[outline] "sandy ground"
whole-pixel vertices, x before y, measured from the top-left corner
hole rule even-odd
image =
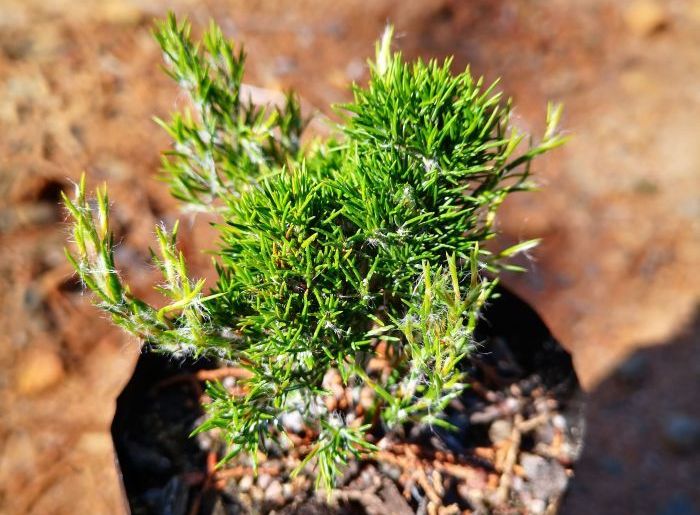
[[[537,171],[542,191],[509,200],[500,219],[505,241],[542,236],[545,243],[533,253],[530,274],[505,280],[534,305],[573,356],[582,381],[591,393],[590,441],[565,513],[700,513],[698,434],[685,446],[674,431],[679,417],[697,422],[700,414],[693,396],[700,385],[700,346],[697,319],[700,247],[700,1],[513,0],[332,2],[301,0],[282,9],[277,1],[0,0],[0,368],[0,514],[120,513],[121,500],[108,430],[117,394],[128,379],[138,352],[137,342],[112,329],[79,292],[61,253],[68,233],[57,194],[85,169],[92,183],[109,182],[120,246],[117,259],[135,289],[148,297],[153,273],[146,259],[155,221],[174,221],[178,210],[154,176],[167,139],[151,120],[152,114],[163,116],[183,99],[158,69],[160,55],[149,34],[151,20],[172,8],[202,26],[213,16],[231,36],[246,43],[250,61],[247,83],[272,90],[293,87],[300,91],[308,111],[327,111],[327,105],[347,98],[347,83],[362,80],[374,39],[388,20],[396,25],[399,46],[408,56],[439,57],[454,54],[457,68],[471,63],[473,71],[490,79],[502,76],[504,91],[515,98],[518,124],[531,131],[541,131],[546,100],[565,102],[563,126],[573,136],[568,146],[543,160]],[[200,268],[207,260],[195,250],[211,236],[200,221],[189,226],[185,251]]]

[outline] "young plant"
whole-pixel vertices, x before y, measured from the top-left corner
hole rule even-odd
[[[165,280],[158,288],[168,300],[160,310],[135,297],[116,272],[106,190],[98,188],[96,207],[87,200],[83,177],[73,200],[63,197],[73,220],[75,254],[67,253],[83,283],[97,295],[98,303],[121,326],[147,343],[149,348],[174,355],[209,356],[249,371],[233,390],[218,383],[208,384],[207,420],[196,431],[218,428],[228,446],[223,463],[244,452],[255,464],[259,453],[295,431],[285,420],[300,416],[306,429],[316,435],[316,442],[296,471],[313,462],[317,467],[317,485],[329,489],[345,462],[373,450],[374,433],[394,430],[408,423],[450,426],[441,415],[447,404],[470,384],[463,365],[470,352],[475,322],[509,256],[535,244],[530,241],[494,255],[481,244],[493,237],[495,210],[510,193],[528,189],[531,160],[564,142],[555,129],[561,109],[548,107],[546,131],[540,144],[524,143],[524,135],[510,125],[510,102],[467,71],[452,75],[451,60],[408,63],[390,49],[391,29],[378,42],[367,86],[352,86],[353,101],[337,108],[342,119],[332,137],[300,144],[305,124],[295,95],[289,94],[283,107],[257,106],[243,96],[242,81],[245,56],[212,24],[199,43],[192,42],[189,25],[170,17],[156,27],[155,36],[163,51],[167,72],[190,95],[190,107],[159,124],[173,137],[173,149],[163,156],[163,177],[186,208],[216,212],[219,218],[215,265],[219,280],[205,294],[204,281],[190,278],[182,253],[176,249],[176,229],[155,228],[160,252],[153,257]],[[369,406],[338,408],[327,381],[338,376],[343,388],[368,387],[374,392]]]

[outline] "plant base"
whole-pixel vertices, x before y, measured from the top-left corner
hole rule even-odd
[[[234,468],[219,476],[207,475],[215,458],[206,439],[187,437],[201,415],[199,403],[202,388],[196,379],[196,371],[216,366],[207,362],[175,362],[170,358],[148,353],[142,354],[133,377],[118,400],[117,410],[112,430],[129,506],[133,514],[203,515],[243,513],[365,513],[369,514],[460,513],[468,510],[480,513],[553,513],[563,497],[581,449],[583,437],[582,394],[568,353],[557,343],[536,313],[524,302],[503,288],[489,305],[475,334],[480,348],[471,356],[469,374],[475,383],[446,412],[447,420],[459,429],[454,433],[435,427],[407,427],[404,434],[381,439],[381,450],[374,458],[350,464],[337,489],[329,496],[324,492],[314,494],[311,475],[290,480],[288,467],[282,458],[269,457],[255,479],[244,462],[228,464]]]

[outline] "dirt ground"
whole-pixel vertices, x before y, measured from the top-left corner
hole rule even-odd
[[[58,202],[59,192],[86,169],[91,183],[109,182],[119,242],[117,260],[137,293],[153,298],[148,252],[155,222],[176,220],[177,208],[154,177],[168,140],[150,117],[163,116],[183,100],[159,69],[160,55],[149,33],[151,20],[172,8],[201,27],[213,16],[230,36],[245,42],[249,56],[247,83],[271,90],[298,88],[310,113],[347,98],[349,81],[362,81],[373,43],[387,21],[397,26],[397,45],[409,56],[438,57],[454,54],[456,68],[470,64],[474,73],[503,78],[503,90],[514,98],[518,124],[535,133],[542,128],[546,100],[565,102],[564,127],[573,137],[568,145],[542,161],[537,172],[542,191],[510,199],[500,217],[504,242],[543,236],[525,275],[505,281],[532,303],[573,356],[582,382],[591,393],[588,444],[564,513],[700,514],[700,407],[694,397],[700,386],[700,329],[698,325],[700,233],[700,0],[582,0],[344,1],[303,0],[285,4],[271,0],[119,0],[0,0],[0,365],[0,514],[112,514],[123,510],[108,430],[117,394],[128,379],[138,354],[138,343],[111,328],[80,293],[62,254],[68,231]],[[185,250],[196,267],[208,261],[195,250],[211,236],[200,220],[186,225]]]

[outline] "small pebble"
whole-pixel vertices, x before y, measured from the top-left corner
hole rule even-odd
[[[233,377],[225,377],[222,381],[222,385],[227,389],[232,389],[236,386],[237,380]]]
[[[545,513],[547,505],[546,501],[542,499],[532,499],[527,502],[527,506],[530,514],[537,515]]]
[[[540,473],[541,469],[547,468],[546,459],[536,455],[528,453],[523,452],[521,455],[520,463],[524,470],[526,476],[530,479],[536,479]]]
[[[273,480],[269,485],[265,491],[264,496],[266,501],[279,505],[284,503],[283,489],[281,483],[277,480]]]
[[[362,483],[367,487],[371,486],[377,476],[377,472],[374,466],[369,465],[362,470],[358,479]]]
[[[542,424],[535,429],[535,441],[538,442],[537,445],[543,444],[547,445],[551,445],[554,439],[555,435],[557,431],[552,425],[548,424]]]
[[[505,400],[504,405],[505,410],[509,413],[515,413],[519,411],[520,407],[521,404],[519,400],[511,397],[510,397]]]
[[[674,452],[683,453],[693,451],[697,451],[700,447],[700,419],[682,414],[674,414],[669,417],[663,428],[663,434],[665,442]]]
[[[395,481],[398,481],[403,471],[398,467],[391,465],[392,464],[381,463],[379,466],[381,472],[388,477]]]
[[[264,493],[262,489],[256,486],[252,486],[250,490],[249,494],[252,499],[256,502],[260,502],[262,501],[264,497]]]
[[[302,416],[299,411],[295,411],[291,412],[282,414],[281,418],[281,422],[284,427],[288,430],[293,433],[299,433],[303,430],[304,426],[304,421]]]
[[[552,417],[551,421],[553,426],[558,429],[564,432],[567,428],[567,423],[566,419],[563,415],[559,414],[557,414]]]
[[[524,485],[524,480],[522,477],[515,475],[512,479],[512,489],[516,491],[520,491],[523,489]]]
[[[499,419],[494,421],[491,425],[489,429],[489,437],[492,443],[496,444],[503,441],[508,439],[512,432],[513,427],[512,423],[508,420],[504,419]]]
[[[238,489],[242,492],[248,492],[253,485],[253,479],[252,475],[246,475],[241,478],[241,479],[238,484]]]
[[[268,474],[260,474],[257,480],[257,486],[262,489],[265,490],[269,486],[272,481],[272,477]]]
[[[554,460],[548,460],[539,456],[529,453],[523,452],[521,455],[520,463],[523,468],[528,481],[527,486],[533,498],[546,500],[556,498],[565,490],[568,483],[568,477],[564,468],[560,463]]]

